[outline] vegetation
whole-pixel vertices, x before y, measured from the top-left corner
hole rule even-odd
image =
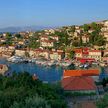
[[[60,38],[59,43],[63,45],[65,44],[66,46],[69,45],[69,40],[68,39],[69,37],[67,33],[65,32],[56,32],[56,33]]]
[[[24,38],[19,34],[15,34],[15,37],[19,39],[20,39]]]
[[[105,36],[100,35],[98,31],[93,31],[90,36],[90,43],[94,45],[100,46],[105,45],[106,41],[104,37]]]
[[[35,49],[35,48],[39,48],[40,44],[37,37],[33,36],[29,38],[29,47]]]
[[[70,53],[69,58],[73,59],[75,56],[75,52],[74,51],[70,51]]]
[[[87,31],[91,28],[90,27],[88,24],[84,24],[83,26],[84,32],[89,32]]]
[[[97,102],[97,107],[100,108],[108,108],[108,93],[106,94],[105,94],[103,99],[101,99],[98,101]]]
[[[34,96],[30,98],[26,98],[23,103],[21,102],[17,103],[19,102],[14,102],[12,106],[9,108],[51,108],[50,104],[49,106],[46,100],[41,97],[40,98],[37,94],[36,96]]]
[[[6,34],[6,43],[4,44],[8,45],[12,45],[12,34],[8,32]]]
[[[64,100],[63,91],[60,87],[59,85],[43,84],[41,81],[37,80],[33,80],[32,76],[28,73],[27,72],[24,72],[20,73],[13,73],[13,75],[9,77],[5,76],[0,76],[0,108],[66,108],[66,102]]]
[[[87,93],[81,92],[83,93],[79,92],[65,92],[65,96],[67,97],[68,96],[74,97],[72,96],[93,96],[97,94],[93,92],[89,93]]]

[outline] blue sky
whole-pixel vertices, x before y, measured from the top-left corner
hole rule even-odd
[[[104,20],[108,19],[108,0],[0,0],[0,28],[4,27],[13,26],[26,26],[30,25],[47,26],[55,26],[68,25],[79,24],[88,23],[93,21],[97,21]]]

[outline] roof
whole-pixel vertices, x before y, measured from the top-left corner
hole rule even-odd
[[[74,49],[75,53],[79,53],[88,54],[89,50],[89,48],[87,47],[83,47],[85,48],[78,48]]]
[[[74,49],[75,53],[82,53],[82,49],[80,48],[78,49]]]
[[[62,86],[64,89],[65,90],[69,91],[67,90],[71,91],[69,90],[73,91],[86,90],[96,90],[96,86],[93,79],[94,78],[83,76],[79,77],[71,77],[63,78],[62,81]]]
[[[84,36],[81,37],[83,38],[89,38],[89,36],[88,35],[84,35]]]
[[[79,58],[81,59],[77,59],[82,63],[91,62],[95,61],[95,59],[89,58]]]
[[[63,77],[64,78],[65,77],[69,77],[82,76],[98,76],[99,74],[99,70],[97,69],[93,69],[91,70],[64,70]]]
[[[43,36],[40,37],[42,38],[48,38],[48,36],[47,35],[43,35]]]
[[[101,52],[101,50],[89,50],[89,52]]]
[[[54,40],[41,40],[41,42],[51,43],[56,41]]]
[[[64,53],[62,52],[52,51],[48,52],[51,54],[55,54],[55,53],[59,55],[62,55]]]
[[[103,52],[108,52],[108,50],[103,50]]]

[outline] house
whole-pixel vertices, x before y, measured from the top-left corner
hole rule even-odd
[[[75,53],[75,58],[78,59],[83,57],[82,50],[81,48],[76,48],[78,49],[74,49]]]
[[[83,64],[88,62],[89,63],[95,62],[97,60],[90,58],[92,59],[88,58],[81,58],[83,59],[78,59],[78,61],[81,61],[79,62]]]
[[[103,32],[103,34],[106,39],[107,42],[108,40],[108,31],[104,31],[106,32]]]
[[[1,53],[2,57],[6,57],[7,58],[12,56],[13,55],[13,51],[11,51],[7,50],[9,51],[4,51]]]
[[[14,45],[12,46],[8,46],[8,49],[11,50],[15,50],[15,46]]]
[[[102,32],[102,34],[106,39],[106,46],[104,47],[108,48],[108,29],[107,27],[107,31]]]
[[[36,57],[35,54],[36,54],[34,50],[30,50],[29,52],[28,50],[29,55],[31,58],[35,58]]]
[[[29,38],[30,37],[34,36],[34,32],[30,32],[29,34]]]
[[[108,50],[104,50],[102,53],[102,61],[108,61]]]
[[[93,59],[101,61],[102,51],[100,50],[89,50],[89,58],[93,58]]]
[[[48,35],[56,33],[55,32],[55,30],[54,29],[50,29],[48,30],[44,30],[45,34]]]
[[[25,50],[15,50],[15,55],[24,57],[26,52]]]
[[[99,76],[99,70],[97,69],[91,69],[87,70],[64,70],[63,77],[63,78],[72,77],[78,77],[81,76],[79,77],[84,76]]]
[[[99,70],[64,70],[63,77],[61,83],[62,86],[65,91],[75,92],[86,93],[96,93],[97,89],[96,84],[95,86],[94,78],[93,80],[92,76],[98,76],[99,74]]]
[[[0,48],[0,52],[7,52],[8,51],[8,47],[5,46],[1,46]]]
[[[69,58],[70,54],[69,50],[68,52],[67,50],[65,53],[65,58]]]
[[[82,53],[83,59],[86,58],[90,57],[89,56],[89,48],[88,47],[84,47],[83,49],[82,47]]]
[[[76,32],[80,34],[82,30],[81,30],[79,26],[75,26],[75,32]]]
[[[47,59],[49,59],[49,51],[47,50],[43,50],[39,55]]]
[[[59,40],[59,36],[50,36],[51,39],[58,41]]]
[[[97,89],[94,81],[93,78],[85,76],[80,76],[82,77],[71,77],[63,78],[62,81],[62,86],[65,91],[75,92],[86,93],[96,93],[96,91]]]
[[[0,39],[1,44],[2,43],[5,43],[6,41],[6,39]]]
[[[88,29],[88,33],[91,33],[95,30],[90,29],[89,31]]]
[[[79,37],[79,33],[78,32],[74,32],[74,37]]]
[[[43,57],[47,59],[49,59],[49,51],[47,50],[39,49],[35,49],[34,56],[37,57]]]
[[[3,37],[6,37],[7,33],[3,33]]]
[[[65,56],[64,52],[59,50],[57,51],[50,51],[50,59],[55,60],[62,60]]]
[[[49,36],[45,35],[41,36],[40,35],[40,40],[49,40]]]
[[[89,48],[85,47],[86,48],[78,48],[74,49],[75,53],[75,57],[78,61],[78,59],[83,59],[81,58],[85,59],[83,58],[88,58],[89,52]]]
[[[82,42],[84,43],[88,43],[89,41],[89,36],[88,35],[84,35],[83,37],[82,35]]]
[[[54,42],[56,41],[52,40],[41,40],[40,43],[42,47],[54,47]]]
[[[102,57],[102,61],[108,61],[108,57]]]
[[[103,52],[103,56],[106,57],[108,57],[108,50],[104,50]]]
[[[18,44],[23,45],[24,45],[24,41],[19,41]]]

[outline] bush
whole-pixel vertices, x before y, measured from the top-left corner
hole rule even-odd
[[[33,80],[31,75],[29,73],[25,72],[22,73],[14,73],[12,76],[8,77],[0,76],[0,108],[20,108],[18,107],[22,108],[24,107],[21,106],[26,105],[24,106],[29,105],[31,104],[31,106],[27,108],[30,108],[31,108],[32,104],[34,105],[39,105],[36,103],[41,103],[42,101],[42,107],[43,108],[51,107],[52,108],[53,104],[52,102],[54,102],[57,107],[58,108],[66,108],[66,102],[64,100],[63,92],[60,86],[55,84],[43,84],[41,81],[37,80]],[[33,95],[38,94],[35,96]],[[45,107],[43,107],[44,106],[45,104]],[[41,108],[41,107],[37,107],[40,108]],[[47,103],[48,101],[48,105]]]

